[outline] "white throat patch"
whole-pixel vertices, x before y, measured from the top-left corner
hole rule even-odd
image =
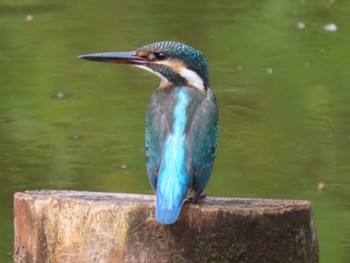
[[[179,73],[188,83],[190,85],[198,89],[203,92],[205,92],[205,90],[204,83],[201,77],[195,72],[185,67],[179,71]]]
[[[161,83],[160,86],[163,87],[168,86],[170,83],[167,78],[166,78],[162,75],[159,73],[155,71],[154,71],[148,67],[147,66],[135,65],[137,67],[145,70],[157,76],[161,79]]]
[[[162,61],[157,64],[162,64],[171,68],[183,78],[185,79],[188,84],[189,85],[195,88],[204,93],[206,93],[203,80],[202,79],[197,73],[192,70],[188,69],[187,67],[182,64],[180,64],[175,67],[176,64],[167,61],[165,62]],[[161,82],[160,87],[165,87],[170,85],[170,83],[168,79],[159,73],[146,66],[138,65],[134,65],[137,67],[145,70],[157,76],[161,79]]]

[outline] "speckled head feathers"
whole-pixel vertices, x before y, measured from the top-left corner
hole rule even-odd
[[[163,67],[165,65],[173,69],[177,68],[178,69],[180,64],[184,65],[187,69],[194,72],[200,77],[203,82],[203,86],[207,89],[210,84],[210,79],[206,60],[203,54],[199,51],[189,46],[182,43],[169,41],[165,41],[161,42],[158,42],[146,45],[142,47],[136,51],[136,55],[143,57],[154,58],[159,60],[166,59],[171,60],[173,63],[163,63]],[[160,72],[159,68],[154,68],[154,65],[151,65],[150,69],[157,71],[164,76],[164,72]],[[164,67],[161,71],[165,71]],[[172,73],[180,73],[176,71]],[[186,77],[182,75],[182,77],[186,79]]]

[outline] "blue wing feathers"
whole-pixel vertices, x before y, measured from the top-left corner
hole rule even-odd
[[[191,138],[188,151],[189,151],[192,161],[193,175],[193,187],[195,191],[195,201],[196,201],[209,181],[215,157],[218,135],[218,123],[219,113],[216,104],[216,99],[213,91],[209,88],[208,93],[209,100],[204,100],[198,109],[192,122],[192,128],[189,132],[189,138]]]

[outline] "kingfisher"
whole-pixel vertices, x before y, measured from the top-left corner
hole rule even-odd
[[[183,43],[167,41],[148,44],[134,51],[120,52],[108,52],[83,55],[78,58],[95,61],[132,65],[152,73],[160,78],[160,85],[153,93],[146,114],[145,144],[146,164],[149,181],[156,195],[155,218],[161,224],[174,224],[178,218],[185,200],[196,203],[206,196],[202,193],[210,177],[215,157],[218,138],[218,126],[219,112],[215,95],[210,86],[210,78],[206,59],[201,52]],[[193,197],[188,198],[188,194],[191,190],[195,191]]]

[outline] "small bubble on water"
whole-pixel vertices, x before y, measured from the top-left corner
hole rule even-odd
[[[337,26],[335,24],[332,23],[324,25],[323,29],[326,31],[332,32],[337,31]]]
[[[298,24],[297,22],[297,28],[300,29],[305,29],[305,24],[303,22],[299,22]]]
[[[34,16],[29,14],[25,16],[25,20],[28,21],[32,21],[34,17],[32,17]]]
[[[61,91],[60,91],[56,93],[56,97],[60,99],[61,99],[65,97],[65,93]]]

